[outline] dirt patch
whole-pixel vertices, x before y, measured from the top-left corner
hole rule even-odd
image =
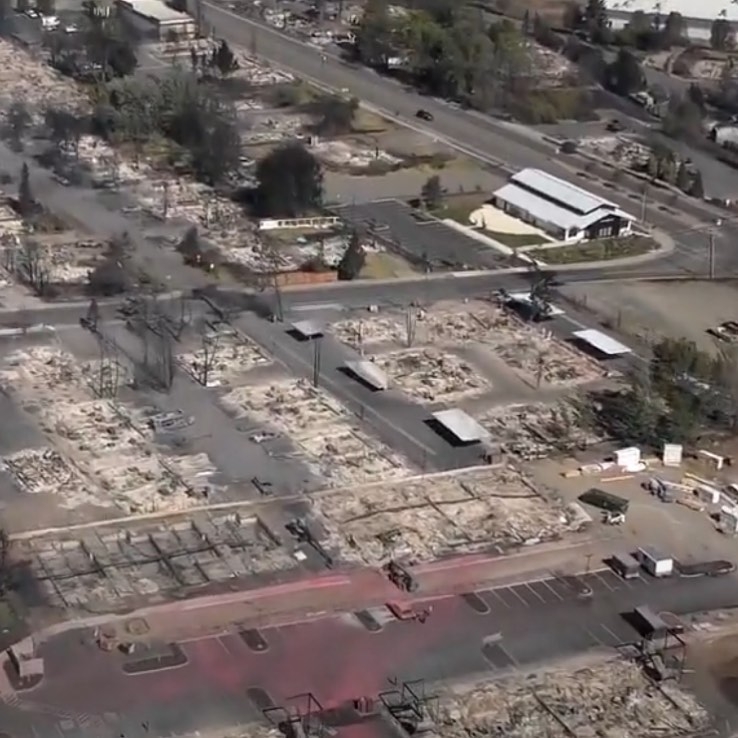
[[[646,343],[651,343],[659,337],[664,336],[694,340],[702,350],[715,351],[715,341],[705,332],[710,328],[723,322],[738,319],[738,289],[736,283],[682,282],[659,282],[655,281],[609,284],[569,285],[561,289],[562,294],[582,306],[596,313],[605,321],[622,333],[636,337]]]

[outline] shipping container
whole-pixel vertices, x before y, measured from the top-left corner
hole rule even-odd
[[[640,547],[637,551],[637,558],[643,568],[650,574],[655,577],[661,577],[670,576],[674,570],[674,565],[673,558],[662,554],[650,547]]]
[[[626,514],[630,502],[626,499],[612,494],[596,488],[592,488],[579,496],[580,501],[606,511]]]
[[[632,579],[639,576],[640,568],[639,561],[629,554],[616,554],[611,557],[610,563],[613,570],[624,579]]]

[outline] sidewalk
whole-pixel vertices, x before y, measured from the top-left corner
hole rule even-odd
[[[417,602],[460,594],[481,588],[500,587],[518,582],[549,577],[555,574],[574,574],[584,571],[591,562],[593,570],[598,568],[597,561],[611,551],[611,547],[591,539],[564,547],[556,544],[543,544],[532,550],[503,556],[473,555],[421,565],[411,570],[418,583],[418,590],[411,594],[398,590],[380,571],[368,569],[318,575],[256,589],[204,596],[146,607],[121,615],[108,614],[77,618],[52,625],[36,632],[33,637],[37,643],[72,630],[110,626],[115,628],[121,641],[136,639],[125,627],[133,621],[145,621],[148,627],[142,637],[172,640],[202,637],[224,632],[234,626],[264,628],[383,605],[391,601]]]

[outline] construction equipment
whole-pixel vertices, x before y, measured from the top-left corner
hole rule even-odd
[[[605,511],[603,514],[603,522],[608,525],[622,525],[625,521],[625,514],[621,512]]]

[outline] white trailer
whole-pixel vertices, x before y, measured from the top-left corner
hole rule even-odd
[[[637,559],[645,571],[655,577],[664,577],[672,575],[674,571],[674,563],[673,558],[664,555],[650,547],[639,547],[637,551]]]

